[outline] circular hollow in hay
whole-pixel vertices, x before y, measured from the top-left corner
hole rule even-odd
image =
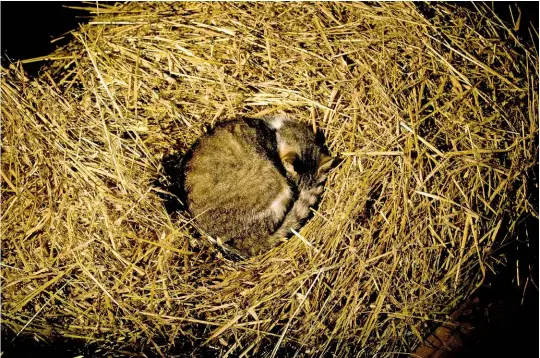
[[[135,351],[166,355],[207,350],[221,356],[302,354],[307,356],[331,353],[341,356],[410,351],[480,284],[492,265],[491,255],[522,214],[535,213],[527,200],[526,170],[537,163],[538,54],[523,46],[486,6],[473,12],[442,4],[385,3],[373,5],[354,3],[133,3],[89,9],[97,17],[73,33],[73,42],[52,54],[40,78],[29,80],[19,68],[2,69],[2,322],[8,330],[45,339],[57,336],[83,339],[111,350]],[[346,159],[331,173],[323,199],[312,220],[291,240],[265,255],[238,264],[224,259],[212,245],[196,238],[188,217],[167,214],[155,182],[162,173],[161,162],[164,155],[184,152],[203,132],[204,126],[241,115],[256,117],[283,111],[324,131],[331,152]]]

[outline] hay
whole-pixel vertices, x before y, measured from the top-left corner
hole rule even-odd
[[[536,49],[527,49],[487,7],[469,11],[443,4],[382,3],[369,5],[356,3],[130,3],[89,9],[97,17],[73,33],[74,41],[47,57],[51,60],[38,79],[28,80],[20,68],[2,69],[2,325],[11,331],[39,339],[78,338],[109,350],[162,355],[198,353],[203,348],[220,356],[265,355],[389,355],[410,351],[480,284],[493,267],[492,253],[525,213],[537,214],[528,202],[526,170],[537,163],[538,105],[538,59]],[[182,153],[203,131],[203,126],[240,115],[259,116],[283,110],[324,130],[331,152],[346,159],[331,175],[321,205],[311,221],[287,243],[261,257],[245,262],[228,262],[206,241],[197,239],[186,216],[168,216],[155,183],[163,154]]]

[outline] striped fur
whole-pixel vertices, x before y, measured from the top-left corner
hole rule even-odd
[[[308,125],[280,116],[259,119],[244,119],[223,123],[195,143],[186,156],[181,170],[182,188],[188,211],[192,214],[199,228],[235,253],[245,257],[262,253],[277,245],[280,239],[291,235],[291,229],[299,230],[310,215],[310,207],[316,204],[322,192],[325,179],[333,161],[325,152],[322,142]]]

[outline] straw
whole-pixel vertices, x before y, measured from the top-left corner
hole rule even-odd
[[[518,41],[511,27],[492,15],[490,8],[479,3],[473,11],[446,4],[388,3],[282,3],[136,2],[114,5],[83,5],[95,18],[70,34],[72,42],[49,55],[22,62],[45,61],[40,76],[29,80],[17,63],[1,70],[2,122],[2,273],[2,324],[8,330],[47,341],[61,336],[97,344],[103,351],[166,356],[211,351],[217,356],[325,356],[388,356],[411,351],[478,287],[500,257],[492,255],[523,215],[538,215],[528,200],[527,171],[538,163],[538,54]],[[306,226],[274,250],[245,262],[231,262],[199,232],[185,212],[167,213],[157,183],[166,181],[161,163],[165,155],[181,155],[203,133],[205,126],[240,116],[260,116],[281,111],[323,130],[332,154],[343,159],[331,173],[321,203]]]

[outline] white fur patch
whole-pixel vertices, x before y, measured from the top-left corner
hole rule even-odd
[[[305,203],[309,206],[313,206],[316,203],[317,199],[316,192],[312,194],[312,190],[316,189],[315,188],[308,191],[309,190],[302,190],[300,193],[299,199]]]
[[[296,214],[298,219],[302,219],[306,218],[309,214],[309,208],[310,207],[303,205],[303,203],[297,203],[297,204],[295,207]]]
[[[325,188],[321,185],[322,186],[318,186],[314,189],[314,193],[316,196],[320,196],[323,193],[324,189]]]
[[[280,156],[284,156],[286,153],[291,151],[291,148],[285,142],[281,140],[281,137],[278,132],[276,135],[276,138],[278,146],[278,151],[280,155]]]
[[[291,197],[292,193],[291,194],[291,190],[287,185],[271,204],[270,209],[273,214],[276,218],[280,218],[284,215],[287,208],[287,204]]]
[[[266,118],[268,124],[272,129],[277,130],[281,129],[284,123],[284,122],[288,120],[288,117],[282,114],[278,115],[272,116],[270,116]]]

